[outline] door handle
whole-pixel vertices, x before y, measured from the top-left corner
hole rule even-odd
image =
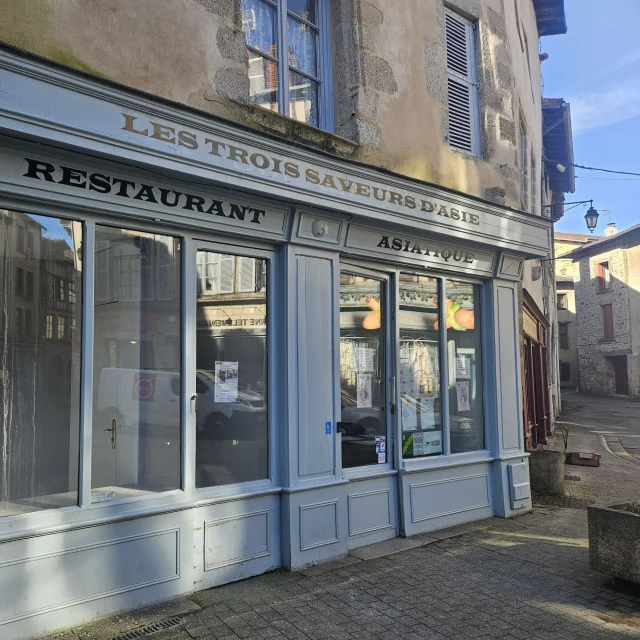
[[[111,441],[112,449],[116,448],[117,426],[117,422],[115,418],[112,421],[112,426],[113,427],[102,430],[106,432],[111,432]]]
[[[198,409],[198,395],[197,393],[193,393],[190,399],[193,404],[194,408],[194,412],[197,413]]]
[[[390,379],[391,383],[391,402],[390,406],[391,414],[395,414],[396,402],[396,377],[392,375]]]

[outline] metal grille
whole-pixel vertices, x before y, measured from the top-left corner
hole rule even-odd
[[[173,617],[166,620],[158,622],[130,631],[120,634],[111,638],[111,640],[136,640],[164,630],[179,626],[184,622],[180,617]]]

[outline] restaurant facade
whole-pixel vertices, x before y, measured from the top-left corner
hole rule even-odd
[[[0,179],[2,312],[0,527],[0,637],[25,638],[282,567],[292,569],[346,555],[350,549],[399,536],[410,536],[489,516],[509,517],[531,509],[523,429],[517,288],[525,259],[543,256],[550,241],[550,220],[270,136],[6,49],[0,51]]]

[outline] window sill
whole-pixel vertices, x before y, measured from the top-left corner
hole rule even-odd
[[[615,335],[611,337],[603,337],[598,340],[598,343],[611,343],[616,341]]]
[[[610,287],[602,289],[598,287],[596,287],[596,292],[598,295],[612,292],[612,287]]]
[[[248,104],[238,104],[244,111],[244,124],[250,127],[285,139],[289,142],[297,143],[315,148],[342,157],[353,157],[360,145],[357,143],[334,133],[294,119],[282,114],[268,110],[256,105]]]
[[[416,473],[438,469],[469,465],[481,463],[489,463],[495,461],[489,450],[483,450],[475,452],[445,455],[436,457],[416,459],[403,460],[400,474],[409,474]]]
[[[354,481],[371,479],[397,475],[398,472],[388,464],[371,465],[355,468],[348,468],[343,470],[343,476],[350,481]]]

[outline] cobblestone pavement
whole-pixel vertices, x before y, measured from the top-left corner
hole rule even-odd
[[[58,640],[106,640],[124,632],[179,614],[185,621],[179,628],[152,635],[153,640],[258,640],[267,639],[310,640],[431,640],[502,639],[581,640],[640,638],[640,593],[615,590],[611,579],[588,569],[587,511],[537,505],[532,513],[509,520],[491,519],[409,539],[397,539],[358,550],[342,560],[291,573],[275,572],[200,593],[54,636]],[[640,403],[616,398],[563,394],[563,409],[559,426],[570,425],[569,450],[601,453],[601,467],[566,466],[566,474],[581,479],[566,481],[567,494],[582,502],[611,503],[640,499]],[[551,447],[562,448],[562,442],[556,440]]]
[[[394,553],[409,541],[402,539],[368,547],[368,557],[375,556],[376,547],[385,555],[364,561],[354,556],[294,573],[276,572],[203,592],[166,606],[129,614],[57,636],[69,640],[101,640],[159,618],[189,610],[183,627],[151,636],[156,640],[288,639],[293,640],[393,640],[451,640],[499,638],[507,639],[580,640],[640,638],[640,595],[615,591],[611,580],[588,569],[586,511],[538,506],[533,513],[510,520],[491,519],[418,538],[420,546]]]
[[[600,466],[594,468],[566,465],[565,475],[573,478],[565,480],[565,492],[567,496],[587,499],[590,503],[601,504],[605,503],[612,504],[633,500],[640,501],[640,402],[627,399],[578,394],[574,392],[562,392],[562,412],[557,421],[557,427],[568,426],[570,430],[569,439],[569,451],[595,452],[601,455]],[[557,436],[550,448],[563,449],[562,441]]]

